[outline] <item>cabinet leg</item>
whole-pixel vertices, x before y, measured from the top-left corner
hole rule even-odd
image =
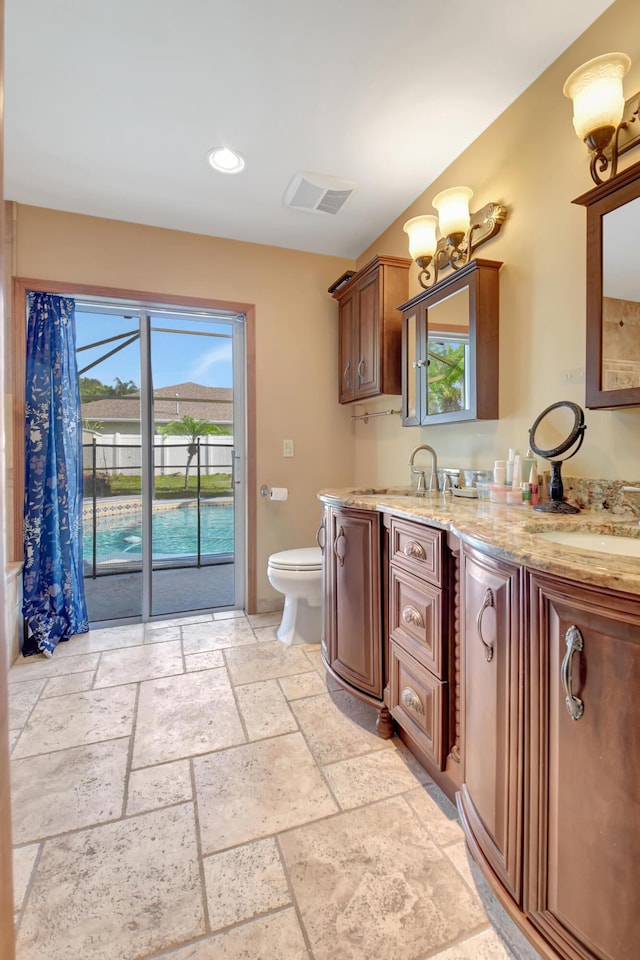
[[[376,721],[376,728],[379,736],[384,739],[390,739],[394,733],[393,719],[387,707],[383,706],[379,711],[377,720]]]

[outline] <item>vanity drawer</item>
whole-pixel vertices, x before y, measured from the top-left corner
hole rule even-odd
[[[392,639],[390,643],[390,711],[397,722],[415,741],[419,747],[437,766],[439,770],[444,770],[445,752],[445,683],[437,679]]]
[[[444,663],[443,648],[443,618],[446,613],[443,609],[442,590],[416,578],[392,565],[390,569],[390,636],[430,671],[442,680]]]
[[[437,586],[442,586],[442,572],[443,532],[414,522],[401,520],[391,517],[390,556],[392,564],[424,579]]]

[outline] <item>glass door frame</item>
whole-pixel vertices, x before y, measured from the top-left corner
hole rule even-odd
[[[11,340],[7,345],[7,351],[12,360],[9,387],[13,400],[13,467],[14,475],[13,520],[10,531],[9,556],[19,563],[23,560],[22,507],[24,484],[24,450],[19,438],[23,435],[27,297],[30,291],[66,295],[84,304],[123,306],[151,312],[157,309],[192,314],[216,314],[235,315],[234,330],[234,384],[238,373],[242,374],[244,388],[238,391],[237,423],[243,428],[233,451],[242,459],[234,461],[235,504],[242,504],[244,535],[238,538],[235,569],[236,604],[250,613],[256,612],[256,505],[247,497],[247,490],[255,487],[255,417],[256,403],[255,364],[255,304],[176,295],[159,294],[87,284],[13,277],[13,317],[24,317],[24,322],[14,325]],[[152,619],[166,619],[166,613]]]

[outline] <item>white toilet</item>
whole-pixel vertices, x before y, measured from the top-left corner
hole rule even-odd
[[[278,639],[287,644],[320,643],[322,623],[321,594],[322,584],[322,555],[319,547],[310,547],[279,552],[269,556],[267,574],[270,584],[285,596],[283,615],[277,634]]]

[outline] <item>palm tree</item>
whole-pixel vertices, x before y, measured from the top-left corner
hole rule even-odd
[[[189,437],[190,442],[187,448],[188,456],[185,471],[184,489],[188,488],[188,475],[191,462],[198,449],[197,441],[200,436],[211,435],[228,435],[229,431],[224,428],[205,420],[198,420],[186,414],[179,420],[173,420],[158,428],[158,432],[163,435],[176,435]]]

